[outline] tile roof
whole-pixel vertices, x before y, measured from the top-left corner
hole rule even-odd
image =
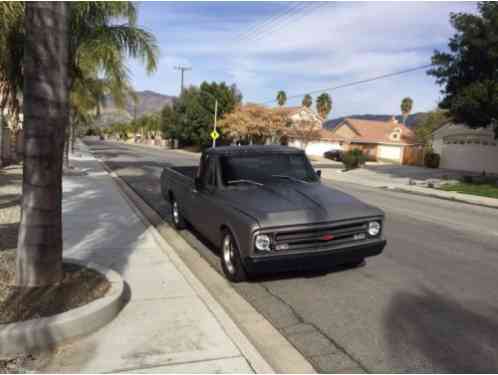
[[[352,137],[347,141],[371,143],[387,143],[412,144],[416,142],[414,132],[403,124],[393,120],[387,121],[377,121],[346,118],[341,125],[336,127],[334,132],[343,126],[348,126],[359,135]],[[391,138],[391,134],[397,129],[400,129],[401,135],[398,140]]]

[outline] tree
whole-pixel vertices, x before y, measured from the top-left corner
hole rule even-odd
[[[35,286],[53,284],[60,280],[62,273],[62,156],[64,141],[64,131],[69,118],[68,54],[69,47],[68,34],[69,7],[67,2],[27,2],[26,7],[24,53],[24,125],[25,148],[24,152],[22,210],[17,255],[16,285]]]
[[[218,113],[218,119],[222,119],[226,114],[234,110],[240,103],[242,97],[239,91],[235,85],[227,86],[224,82],[220,83],[211,83],[203,82],[200,87],[192,86],[184,90],[178,99],[174,102],[173,107],[176,124],[174,128],[175,137],[183,144],[188,145],[197,145],[205,147],[211,145],[211,139],[209,135],[214,127],[215,100],[218,102],[217,115]]]
[[[435,51],[431,61],[435,67],[427,72],[436,78],[436,82],[443,87],[441,92],[444,96],[439,106],[447,110],[454,121],[464,123],[470,127],[475,128],[494,126],[495,137],[498,137],[497,123],[498,119],[498,67],[498,3],[489,2],[480,2],[478,6],[478,14],[458,13],[451,13],[450,21],[456,32],[449,40],[449,52]]]
[[[129,93],[129,83],[126,65],[126,56],[143,60],[148,73],[155,71],[158,51],[154,36],[136,26],[137,12],[135,5],[131,2],[71,2],[70,7],[70,15],[69,26],[70,34],[68,50],[69,57],[68,80],[70,91],[80,82],[80,87],[84,87],[87,83],[100,77],[106,80],[107,89],[117,104],[124,102]],[[12,112],[18,111],[20,98],[18,94],[23,91],[23,61],[25,32],[24,27],[24,3],[11,3],[0,2],[0,16],[4,18],[0,24],[0,86],[1,106]]]
[[[219,124],[221,130],[228,136],[239,140],[246,139],[252,144],[256,140],[263,141],[268,138],[272,143],[276,142],[279,136],[284,135],[289,126],[290,122],[286,111],[280,108],[269,108],[255,104],[248,104],[243,106],[239,106],[232,112],[224,117]]]
[[[403,119],[403,123],[405,124],[407,118],[411,112],[413,107],[413,101],[410,97],[406,97],[402,99],[402,101],[400,107]]]
[[[0,52],[8,51],[8,57],[0,56],[0,90],[2,94],[2,106],[15,113],[20,101],[19,93],[23,92],[25,124],[25,159],[23,175],[23,210],[20,227],[17,259],[16,282],[21,285],[45,285],[57,282],[61,275],[62,247],[61,216],[62,166],[65,127],[69,121],[70,95],[79,85],[83,87],[90,78],[104,77],[109,83],[109,89],[118,101],[125,95],[128,85],[127,72],[125,64],[126,56],[143,59],[149,73],[156,68],[157,50],[153,36],[136,26],[136,8],[131,2],[81,2],[53,4],[35,3],[12,5],[1,2],[0,13],[7,18],[3,19],[0,26],[5,36],[0,37]]]
[[[264,120],[266,124],[265,129],[265,133],[269,138],[271,143],[275,145],[281,136],[285,135],[286,131],[290,126],[291,123],[288,116],[288,113],[281,108],[272,108],[264,112]]]
[[[421,117],[414,125],[415,134],[417,143],[421,143],[425,145],[429,145],[431,141],[432,137],[432,133],[450,120],[448,113],[445,111],[437,109],[438,110],[431,111],[421,116]]]
[[[160,115],[160,125],[162,134],[165,139],[173,139],[178,138],[177,122],[177,118],[176,113],[172,105],[167,104],[162,108]]]
[[[316,102],[316,107],[317,111],[322,118],[326,119],[329,113],[331,112],[332,108],[332,101],[330,95],[327,93],[323,93],[317,97]]]
[[[286,91],[280,90],[277,94],[276,99],[279,106],[284,106],[287,100],[287,96],[285,92]]]
[[[307,108],[310,108],[312,105],[312,99],[311,95],[307,94],[306,94],[303,99],[302,101],[302,105]]]

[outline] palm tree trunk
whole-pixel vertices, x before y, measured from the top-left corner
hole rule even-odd
[[[72,154],[74,153],[75,135],[75,130],[74,121],[71,121],[70,124],[70,153]]]
[[[69,168],[69,155],[70,139],[70,135],[68,130],[67,128],[65,132],[64,147],[64,166],[65,168]],[[71,124],[71,119],[70,122]]]
[[[68,30],[69,8],[66,2],[26,2],[26,12],[25,21],[26,37],[24,49],[24,154],[22,211],[18,243],[16,271],[16,284],[23,286],[39,286],[57,283],[62,276],[62,165],[65,129],[69,119],[68,92]]]

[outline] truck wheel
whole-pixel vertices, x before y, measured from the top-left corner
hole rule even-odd
[[[221,263],[223,271],[228,280],[232,282],[239,282],[247,280],[247,275],[243,267],[239,251],[235,240],[233,236],[230,231],[227,230],[222,232],[221,259]]]
[[[171,209],[172,221],[174,225],[177,230],[181,230],[185,228],[186,227],[186,223],[181,212],[180,207],[178,203],[174,197],[171,197]]]

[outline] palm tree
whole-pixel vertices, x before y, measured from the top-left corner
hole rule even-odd
[[[332,109],[332,101],[330,95],[327,93],[323,93],[317,97],[316,102],[316,107],[317,111],[322,118],[325,119],[331,111]]]
[[[24,71],[24,105],[25,153],[23,172],[22,210],[17,255],[16,284],[24,286],[35,286],[53,284],[60,280],[62,272],[62,225],[61,210],[62,188],[62,156],[64,141],[64,129],[69,119],[68,114],[69,93],[67,84],[68,76],[68,28],[69,8],[66,2],[27,2],[25,10]]]
[[[403,119],[403,124],[405,124],[407,118],[411,112],[413,107],[413,100],[409,97],[405,97],[402,101],[400,106]]]
[[[91,92],[88,83],[98,78],[105,79],[107,89],[116,102],[124,101],[129,87],[127,69],[125,65],[126,56],[143,60],[149,73],[156,69],[157,51],[154,36],[136,26],[136,9],[132,2],[88,2],[58,3],[51,5],[44,3],[10,3],[0,2],[0,86],[1,104],[14,114],[19,107],[19,93],[24,91],[25,141],[25,159],[23,177],[23,211],[20,227],[17,260],[16,280],[19,285],[47,285],[58,281],[61,275],[62,253],[61,205],[62,191],[62,164],[65,127],[69,120],[70,95],[79,90]]]
[[[286,91],[281,90],[279,91],[278,92],[276,98],[277,101],[279,106],[284,106],[287,100],[287,96],[285,92]]]
[[[312,105],[312,99],[311,95],[307,94],[306,94],[303,99],[302,101],[302,105],[307,108],[310,108]]]

